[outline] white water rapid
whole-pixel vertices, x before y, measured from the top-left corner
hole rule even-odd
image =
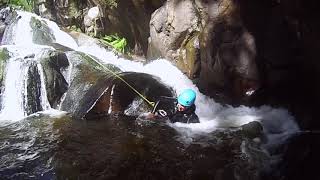
[[[4,85],[5,88],[2,97],[3,99],[1,112],[0,117],[1,119],[10,120],[11,120],[13,115],[15,117],[14,120],[22,119],[25,115],[24,110],[24,105],[23,103],[25,87],[25,81],[24,77],[26,76],[27,69],[28,68],[23,66],[23,61],[22,63],[20,59],[11,59],[8,64],[7,66],[6,77]]]
[[[12,57],[8,61],[4,75],[4,84],[2,88],[4,91],[2,95],[1,109],[0,114],[0,120],[9,121],[17,121],[22,119],[28,115],[25,111],[27,104],[28,100],[27,95],[27,91],[28,71],[32,61],[36,60],[30,60],[25,57],[29,57],[32,53],[36,55],[33,59],[38,59],[37,55],[41,55],[41,52],[46,49],[53,49],[47,46],[31,45],[29,44],[28,46],[22,45],[4,45],[0,47],[6,48],[10,53]],[[40,100],[41,106],[44,110],[48,110],[51,108],[48,100],[45,88],[45,83],[43,71],[41,66],[38,62],[37,66],[38,72],[40,76],[41,87],[40,92]]]
[[[200,93],[197,87],[180,71],[168,61],[164,59],[155,60],[146,65],[121,58],[118,58],[114,53],[107,51],[96,44],[92,42],[88,42],[79,46],[76,43],[69,35],[59,29],[57,25],[51,21],[45,20],[35,15],[29,13],[19,12],[22,17],[19,22],[15,30],[17,35],[13,44],[17,44],[22,43],[22,45],[31,46],[35,46],[32,42],[30,27],[27,27],[29,23],[23,21],[30,21],[30,16],[46,21],[51,30],[54,35],[56,42],[72,49],[86,53],[96,57],[101,60],[102,63],[110,63],[116,65],[123,71],[130,71],[148,73],[159,77],[164,83],[173,88],[178,95],[184,88],[191,88],[197,92],[197,98],[195,103],[197,107],[196,113],[200,119],[200,123],[194,124],[188,124],[176,123],[171,125],[179,130],[190,133],[205,133],[210,132],[218,128],[229,127],[238,127],[252,121],[258,121],[262,123],[265,131],[269,135],[269,139],[280,140],[298,131],[298,127],[294,120],[294,117],[285,109],[277,109],[269,106],[255,107],[252,108],[244,106],[237,107],[227,106],[223,106],[217,103],[212,99]],[[5,98],[14,98],[18,101],[19,96],[14,89],[18,90],[20,87],[13,84],[12,80],[10,80],[11,84],[6,79],[6,89],[15,94],[4,93]],[[12,64],[7,68],[16,68],[12,70],[6,75],[11,77],[10,72],[13,71],[22,73],[17,64]],[[3,104],[5,109],[10,108],[6,101]],[[21,117],[24,115],[15,113]],[[270,132],[278,132],[275,134]]]

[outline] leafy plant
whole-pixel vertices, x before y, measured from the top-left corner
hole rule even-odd
[[[72,31],[81,32],[82,32],[80,28],[75,25],[71,25],[73,26],[68,26],[67,28]]]
[[[7,3],[8,6],[11,6],[17,8],[22,9],[26,11],[30,11],[30,13],[33,9],[33,5],[35,0],[8,0]]]
[[[107,45],[112,47],[113,48],[117,51],[123,53],[125,53],[127,50],[127,40],[124,38],[122,38],[117,35],[108,35],[104,36],[101,40],[101,42]]]
[[[110,7],[112,9],[113,8],[117,8],[118,4],[117,5],[117,0],[103,0],[105,4],[106,5]]]

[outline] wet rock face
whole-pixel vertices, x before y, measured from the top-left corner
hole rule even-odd
[[[32,62],[28,69],[27,78],[27,92],[26,111],[27,115],[40,111],[44,110],[43,109],[41,105],[41,101],[39,97],[41,96],[41,81],[38,68],[36,62]]]
[[[2,88],[4,77],[5,69],[7,62],[8,61],[10,57],[9,52],[6,48],[0,48],[0,85]],[[2,90],[0,91],[1,93],[2,91]]]
[[[3,35],[4,35],[5,30],[7,26],[15,22],[15,21],[18,17],[17,13],[15,12],[17,11],[15,11],[10,8],[5,8],[1,9],[0,7],[0,43],[1,45]]]
[[[42,65],[44,70],[45,82],[47,93],[47,97],[51,107],[56,108],[57,106],[60,102],[62,95],[66,92],[68,88],[68,84],[66,80],[68,78],[67,75],[63,76],[63,72],[65,72],[69,66],[69,62],[65,54],[60,52],[54,51],[48,51],[46,55],[40,60],[41,64]]]
[[[168,59],[172,61],[185,73],[191,78],[194,78],[198,76],[198,71],[200,67],[199,44],[200,19],[200,15],[197,7],[195,2],[190,0],[179,1],[177,0],[168,1],[160,8],[155,11],[152,15],[150,23],[150,31],[149,46],[148,53],[149,59],[153,59],[159,57],[163,57]]]
[[[92,107],[92,106],[103,93],[108,85],[109,79],[112,75],[108,72],[91,57],[82,53],[71,51],[66,54],[70,63],[71,71],[67,78],[66,78],[69,84],[68,89],[66,92],[65,97],[61,103],[60,109],[71,113],[77,118],[82,118]],[[111,64],[108,68],[114,72],[119,72],[120,70],[116,67]]]
[[[255,38],[248,30],[241,19],[238,6],[231,1],[227,0],[217,2],[208,5],[208,10],[212,9],[207,16],[208,20],[200,35],[201,62],[201,66],[199,86],[206,93],[219,99],[220,98],[230,103],[238,103],[247,99],[255,91],[259,88],[260,82],[259,73],[257,63],[257,52]]]
[[[94,118],[101,115],[114,114],[124,114],[130,116],[138,116],[143,113],[150,112],[152,111],[152,107],[141,97],[132,89],[120,79],[112,76],[103,94],[97,101],[93,107],[86,116],[89,118]],[[129,73],[120,73],[119,76],[123,79],[148,100],[154,102],[160,101],[160,96],[174,97],[173,90],[160,82],[158,78],[148,74],[128,72]],[[159,104],[158,109],[171,110],[174,108],[174,101],[163,101]]]
[[[128,45],[133,51],[136,54],[142,56],[146,56],[148,47],[148,37],[150,36],[149,25],[151,14],[165,2],[165,0],[119,0],[116,1],[117,7],[107,6],[104,11],[104,16],[101,20],[103,21],[101,28],[104,28],[104,33],[109,34],[113,34],[117,33],[118,35],[127,39]]]
[[[61,25],[65,26],[69,26],[75,24],[79,25],[81,26],[84,13],[82,11],[90,5],[92,5],[92,2],[84,1],[71,0],[67,1],[63,0],[35,0],[35,4],[34,11],[38,14],[43,17],[54,21]]]
[[[229,101],[229,103],[242,102],[248,99],[260,86],[260,80],[257,62],[257,57],[256,40],[252,33],[247,29],[241,18],[239,8],[237,4],[230,0],[209,1],[209,2],[200,0],[194,1],[187,0],[183,1],[174,0],[176,1],[168,1],[160,8],[153,13],[150,23],[150,34],[148,54],[151,57],[164,57],[170,60],[191,79],[195,78],[199,78],[199,87],[207,94],[217,98],[220,96],[224,102]]]
[[[31,17],[30,26],[32,28],[33,38],[33,42],[37,44],[43,45],[47,45],[53,43],[55,40],[55,38],[53,34],[45,21],[41,21],[33,17]]]

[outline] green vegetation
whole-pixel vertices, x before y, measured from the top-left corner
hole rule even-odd
[[[108,46],[110,46],[117,51],[123,53],[127,52],[127,40],[124,38],[122,38],[117,35],[107,35],[105,36],[101,39],[100,40],[102,43]]]
[[[0,51],[0,62],[6,61],[6,60],[10,58],[9,51],[5,48],[1,48]]]
[[[3,4],[9,6],[20,9],[31,12],[33,9],[34,1],[36,0],[4,0]]]
[[[71,25],[73,26],[68,26],[67,29],[69,29],[71,31],[82,32],[80,27],[75,26],[77,25]]]
[[[118,5],[117,0],[102,0],[102,3],[107,6],[111,8],[112,9],[113,8],[117,8]]]

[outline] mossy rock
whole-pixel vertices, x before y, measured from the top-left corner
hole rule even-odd
[[[44,45],[49,45],[55,41],[55,38],[52,32],[45,21],[42,21],[34,17],[31,17],[30,25],[32,29],[33,37],[33,42],[37,44]]]
[[[2,87],[2,83],[4,76],[5,68],[8,60],[10,57],[9,51],[5,48],[0,48],[0,84]]]
[[[200,62],[200,57],[199,38],[199,32],[195,32],[190,38],[186,39],[181,48],[180,49],[179,60],[178,58],[177,66],[184,72],[188,75],[188,77],[192,79],[197,77],[199,76]]]

